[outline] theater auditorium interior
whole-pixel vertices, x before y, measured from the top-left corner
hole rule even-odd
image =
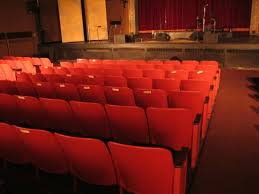
[[[0,194],[259,194],[259,189],[259,15],[259,0],[8,0],[0,2]]]

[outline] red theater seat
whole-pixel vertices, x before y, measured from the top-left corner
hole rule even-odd
[[[55,70],[55,74],[61,75],[65,75],[70,73],[68,69],[69,68],[63,67],[55,67],[54,70]]]
[[[116,141],[123,143],[130,144],[140,143],[147,144],[149,143],[149,134],[147,121],[145,112],[142,108],[134,106],[126,106],[110,105],[106,104],[105,107],[110,125],[112,136],[112,138]]]
[[[92,75],[103,76],[104,74],[104,70],[101,68],[96,67],[94,68],[90,68],[84,69],[84,71],[86,75]]]
[[[43,74],[55,74],[55,71],[53,67],[47,66],[40,66],[40,72]]]
[[[80,101],[80,97],[76,87],[74,84],[59,84],[58,83],[54,84],[54,85],[56,93],[56,97],[59,99],[62,99],[67,101],[74,100]]]
[[[78,63],[73,63],[75,69],[76,68],[84,69],[88,68],[88,62],[76,62]]]
[[[79,131],[80,131],[82,135],[89,137],[101,138],[105,138],[105,139],[110,137],[110,132],[108,127],[108,123],[105,112],[104,108],[101,104],[93,103],[81,102],[71,101],[70,104],[72,108],[74,114],[76,118],[76,121],[79,126]]]
[[[17,96],[16,99],[17,107],[20,113],[19,117],[22,122],[23,123],[32,128],[46,128],[46,116],[44,113],[43,108],[41,104],[37,98],[28,96]]]
[[[31,83],[32,81],[31,82],[30,74],[23,72],[17,72],[16,75],[16,80],[19,82],[27,82]]]
[[[164,63],[166,64],[156,64],[155,67],[156,69],[160,69],[166,71],[173,71],[175,69],[173,64],[169,63]]]
[[[60,64],[61,67],[64,67],[70,69],[68,68],[73,68],[74,66],[75,65],[71,62],[65,61],[61,61]]]
[[[24,68],[24,72],[27,73],[36,74],[36,69],[33,65],[31,61],[22,61]]]
[[[127,87],[127,82],[126,78],[118,76],[107,76],[105,77],[104,78],[104,85],[106,86],[121,87]]]
[[[25,147],[26,151],[26,155],[28,155],[28,158],[33,165],[37,168],[48,173],[63,174],[67,173],[68,171],[68,165],[62,148],[56,138],[52,133],[46,131],[33,129],[25,129],[21,128],[20,130],[19,128]]]
[[[155,69],[155,66],[153,64],[149,63],[144,63],[146,64],[139,64],[136,66],[140,69],[144,70]]]
[[[20,123],[20,118],[19,120],[20,113],[17,109],[16,97],[12,95],[6,94],[0,94],[0,121],[2,122],[6,122],[12,124],[16,124]]]
[[[121,69],[117,69],[113,68],[114,69],[104,69],[104,76],[122,76],[123,73]]]
[[[87,82],[86,79],[86,77],[81,75],[75,75],[67,74],[64,78],[65,83],[76,84],[74,85],[85,84]]]
[[[188,71],[184,70],[172,70],[174,71],[170,71],[166,72],[166,78],[169,78],[179,80],[184,80],[188,79],[189,73]]]
[[[16,89],[15,82],[6,80],[0,80],[0,93],[3,93],[13,95],[18,94],[17,87]]]
[[[123,76],[127,78],[129,78],[134,77],[132,78],[136,77],[135,78],[141,77],[139,78],[143,77],[143,71],[139,69],[124,69],[123,72]]]
[[[165,78],[165,74],[164,70],[156,69],[152,70],[143,70],[143,76],[146,77],[153,79],[163,79]]]
[[[86,84],[89,85],[102,85],[103,87],[104,83],[104,77],[99,75],[87,75],[86,78]]]
[[[145,89],[152,89],[152,79],[148,78],[129,78],[127,79],[128,87],[134,89],[138,88]]]
[[[178,109],[158,108],[147,108],[147,115],[151,137],[152,143],[172,148],[174,150],[179,151],[188,149],[191,150],[192,146],[193,124],[193,119],[191,110],[185,109]]]
[[[53,67],[53,63],[49,60],[51,59],[45,58],[40,58],[40,62],[42,63],[38,63],[43,65],[45,66],[48,66]]]
[[[12,69],[8,64],[1,64],[1,68],[3,71],[5,75],[5,78],[10,81],[15,81],[16,80],[16,76],[14,71]]]
[[[109,142],[108,145],[112,155],[119,180],[120,187],[130,193],[147,194],[167,194],[171,193],[176,194],[181,194],[185,193],[185,185],[184,181],[180,181],[186,179],[184,174],[185,168],[181,168],[177,169],[174,165],[174,160],[170,151],[164,148],[132,146]]]
[[[132,90],[126,87],[105,87],[105,94],[107,101],[107,103],[116,105],[131,106],[135,106],[135,102],[134,95]]]
[[[72,137],[56,134],[56,136],[60,143],[63,149],[68,163],[69,163],[70,173],[77,178],[89,184],[109,186],[107,185],[115,185],[117,182],[112,160],[109,151],[105,144],[101,141],[96,139],[84,138]]]
[[[153,82],[153,88],[155,89],[159,89],[167,91],[167,92],[172,91],[179,91],[180,89],[180,80],[172,79],[154,79]]]
[[[166,92],[162,90],[158,89],[144,90],[146,89],[135,89],[134,92],[135,99],[137,106],[139,106],[143,108],[152,107],[158,107],[163,108],[168,107],[167,96]]]
[[[52,83],[46,82],[36,82],[38,83],[34,83],[34,88],[36,91],[38,96],[42,98],[56,98],[56,95],[55,88]]]
[[[78,90],[81,100],[81,101],[88,102],[93,102],[102,104],[106,104],[106,100],[103,86],[95,85],[80,85],[78,86]]]
[[[31,75],[33,74],[28,74],[32,82],[46,82],[47,81],[43,74],[39,74]]]
[[[69,74],[74,75],[79,75],[83,76],[85,73],[84,69],[82,68],[69,68],[68,71],[69,69]]]
[[[61,131],[69,133],[76,133],[76,123],[70,106],[68,102],[63,100],[57,99],[52,99],[40,98],[40,102],[46,115],[46,120],[47,128],[54,131]]]
[[[38,96],[36,90],[34,88],[32,83],[30,82],[16,82],[15,85],[16,83],[16,87],[18,91],[19,95],[26,96],[31,96],[36,97]]]
[[[26,155],[26,152],[24,144],[22,139],[19,133],[18,129],[13,126],[9,125],[5,123],[0,123],[0,158],[13,163],[18,164],[24,164],[28,162]]]
[[[65,76],[64,75],[52,74],[45,74],[44,77],[46,78],[47,82],[58,83],[64,83],[64,80]]]

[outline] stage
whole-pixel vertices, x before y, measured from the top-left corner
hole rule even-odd
[[[259,37],[247,36],[249,37],[241,37],[222,40],[217,43],[204,43],[201,41],[196,41],[185,39],[181,39],[169,41],[165,41],[145,40],[141,42],[118,44],[116,44],[106,41],[79,42],[75,43],[52,43],[39,45],[39,50],[42,55],[50,57],[53,61],[64,60],[72,60],[78,58],[116,59],[144,59],[148,60],[155,59],[167,60],[174,56],[184,59],[209,60],[217,60],[221,62],[222,66],[227,67],[238,67],[259,68]]]

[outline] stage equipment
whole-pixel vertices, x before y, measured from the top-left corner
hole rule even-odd
[[[153,39],[159,41],[170,41],[171,38],[169,34],[162,32],[158,32],[160,33],[154,33],[153,35]]]

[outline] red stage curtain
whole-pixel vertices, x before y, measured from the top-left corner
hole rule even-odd
[[[203,17],[203,7],[206,1],[209,5],[207,11],[206,18],[208,22],[211,17],[215,17],[217,21],[217,28],[249,28],[250,22],[252,0],[209,0],[205,1],[199,0],[138,0],[139,4],[139,29],[143,31],[146,30],[164,30],[187,29],[196,29],[196,16]]]

